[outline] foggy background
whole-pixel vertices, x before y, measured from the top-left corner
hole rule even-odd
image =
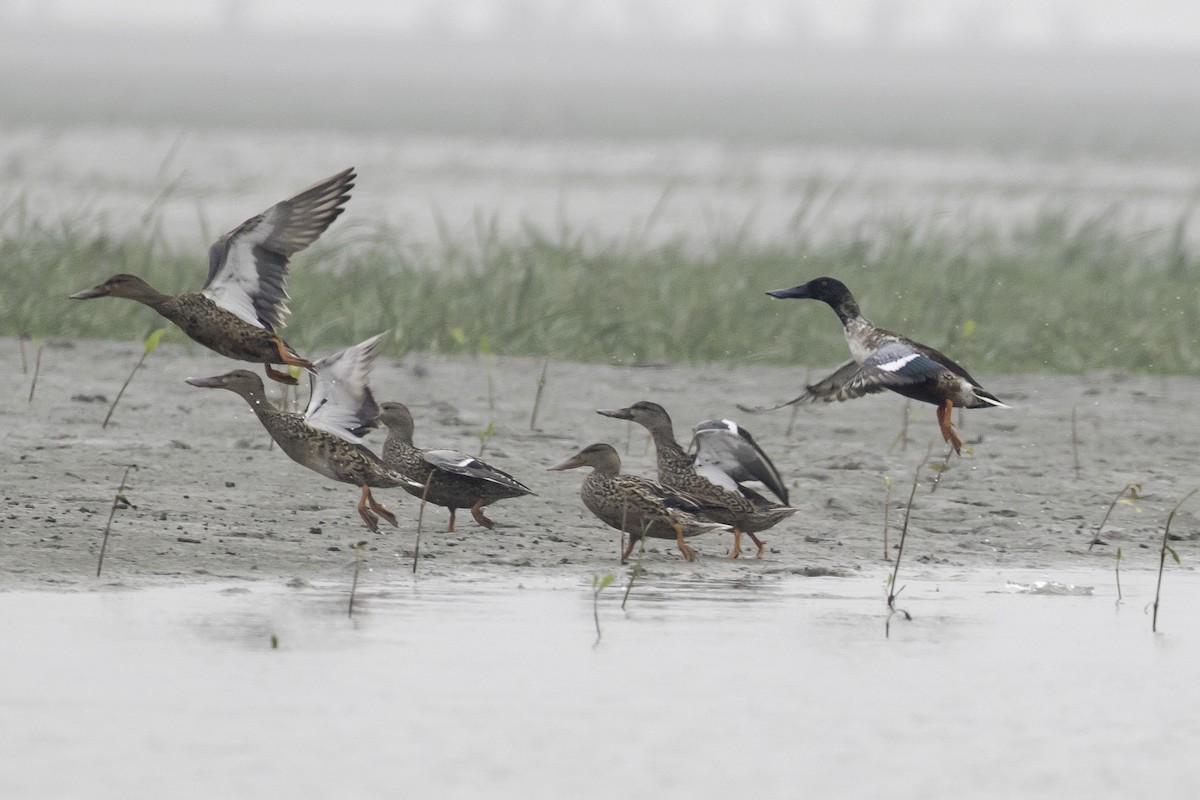
[[[469,235],[481,225],[581,228],[600,239],[626,236],[653,221],[652,237],[684,237],[703,246],[728,235],[770,238],[794,221],[798,206],[820,200],[821,216],[809,225],[830,234],[899,215],[927,219],[985,216],[1000,227],[1049,206],[1085,216],[1113,209],[1113,223],[1132,231],[1189,221],[1200,182],[1200,5],[1175,0],[1115,1],[866,0],[832,3],[767,0],[423,0],[407,2],[284,0],[0,0],[0,203],[18,198],[41,215],[99,214],[119,228],[157,202],[171,230],[208,237],[289,191],[352,163],[362,172],[354,219],[387,225],[418,241]]]

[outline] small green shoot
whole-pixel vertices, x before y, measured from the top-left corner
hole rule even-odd
[[[544,361],[540,376],[537,382],[537,387],[530,419],[530,431],[537,431],[536,422],[544,390],[546,385],[549,359]]]
[[[906,508],[893,571],[888,581],[888,595],[887,600],[888,614],[885,624],[885,639],[890,636],[890,623],[893,616],[900,613],[907,622],[912,620],[911,614],[905,610],[896,608],[895,603],[896,599],[904,587],[896,588],[896,583],[903,552],[913,502],[922,470],[927,464],[933,446],[931,442],[925,455],[915,469],[910,495]]]
[[[625,610],[627,602],[630,596],[633,587],[636,581],[641,575],[643,571],[642,561],[645,553],[645,547],[647,538],[644,534],[649,528],[648,522],[644,529],[643,534],[640,540],[637,557],[631,570],[629,580],[626,586],[621,605],[622,610]]]
[[[901,429],[887,450],[887,454],[890,456],[899,443],[901,452],[905,452],[909,441],[909,435],[908,435],[911,417],[911,400],[906,400],[903,409],[902,424]]]
[[[137,371],[142,365],[148,356],[155,351],[166,332],[166,326],[155,330],[149,335],[145,341],[143,353],[134,366],[112,403],[102,423],[102,428],[106,428],[120,400]]]
[[[1153,603],[1152,632],[1157,632],[1157,620],[1160,604],[1161,590],[1166,554],[1169,552],[1176,564],[1181,566],[1181,560],[1177,552],[1168,545],[1170,526],[1176,514],[1182,505],[1200,490],[1199,486],[1186,494],[1172,509],[1168,516],[1164,530],[1160,552],[1160,558],[1155,597]]]
[[[25,342],[30,339],[30,334],[26,331],[21,331],[18,336],[18,340],[22,369],[22,374],[28,374],[28,366],[25,348]]]
[[[125,469],[120,483],[113,500],[108,520],[105,527],[97,565],[96,577],[100,577],[108,540],[115,512],[120,507],[138,508],[137,506],[128,500],[124,493],[126,488],[127,480],[130,471],[138,469],[136,465],[128,465]]]
[[[348,606],[348,616],[352,618],[353,616],[355,597],[361,569],[362,553],[363,548],[368,544],[368,540],[361,540],[352,545],[355,552],[355,564],[351,589]]]
[[[420,503],[418,517],[418,524],[414,548],[412,572],[415,575],[417,571],[417,567],[419,559],[420,539],[423,526],[423,519],[425,510],[427,506],[427,500],[434,472],[431,470],[426,480]]]
[[[1118,604],[1123,600],[1120,579],[1120,566],[1122,558],[1122,548],[1118,546],[1116,551],[1115,566],[1115,572],[1116,586],[1118,594],[1118,598],[1117,602]]]
[[[1115,496],[1100,523],[1088,547],[1089,552],[1097,544],[1104,544],[1100,538],[1101,532],[1109,517],[1117,504],[1132,506],[1135,510],[1139,510],[1136,504],[1137,500],[1141,499],[1142,483],[1130,482]]]
[[[38,378],[40,371],[40,367],[43,348],[43,344],[39,340],[36,352],[34,372],[27,401],[31,404],[33,400]]]
[[[279,638],[277,634],[272,633],[270,636],[270,649],[279,649]]]
[[[890,511],[890,498],[893,484],[893,480],[891,476],[884,476],[885,488],[885,495],[883,519],[883,556],[886,562],[891,560],[888,546],[889,519]]]
[[[599,597],[603,590],[612,584],[615,579],[614,574],[609,573],[602,575],[593,575],[592,583],[593,601],[593,614],[596,631],[596,639],[593,646],[599,646],[602,634],[598,613],[598,603]]]
[[[1077,430],[1077,408],[1073,405],[1071,415],[1071,439],[1073,455],[1074,474],[1075,480],[1079,480],[1081,473],[1081,465],[1079,455],[1079,440]]]
[[[495,434],[495,429],[494,422],[489,421],[488,425],[482,430],[477,432],[477,436],[480,440],[480,448],[477,457],[482,457],[488,442]]]

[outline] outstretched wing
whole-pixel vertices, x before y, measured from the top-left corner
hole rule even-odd
[[[747,481],[758,481],[764,484],[784,505],[788,505],[788,492],[783,480],[773,463],[757,444],[749,432],[730,419],[719,419],[698,423],[694,429],[694,442],[696,449],[695,470],[697,474],[728,490],[737,492],[743,489],[738,484]]]
[[[840,365],[834,373],[819,383],[807,387],[804,393],[790,400],[771,406],[750,406],[743,404],[737,404],[738,409],[746,413],[755,414],[777,410],[791,405],[811,403],[823,398],[815,394],[828,384],[842,384],[859,369],[859,363],[853,360],[849,360]]]
[[[354,346],[314,362],[310,379],[310,398],[304,416],[310,426],[333,434],[352,442],[359,443],[362,435],[371,428],[376,427],[379,410],[368,385],[369,374],[377,346],[385,331]]]
[[[530,489],[508,474],[463,452],[451,450],[425,450],[422,455],[425,461],[440,470],[450,473],[493,483],[522,493],[532,493]]]
[[[286,285],[288,258],[313,243],[342,212],[356,176],[351,167],[320,182],[243,223],[217,240],[210,248],[210,268],[202,292],[220,306],[252,325],[272,331],[281,326],[288,312]]]
[[[856,369],[840,369],[827,379],[808,387],[808,395],[827,402],[847,400],[889,389],[894,389],[927,380],[944,371],[944,367],[907,343],[900,341],[892,341],[873,351]]]

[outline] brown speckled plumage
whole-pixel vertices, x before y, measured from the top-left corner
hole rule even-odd
[[[699,519],[697,515],[710,510],[699,500],[654,481],[636,476],[620,474],[620,458],[609,444],[598,443],[585,448],[570,459],[549,469],[556,470],[592,467],[593,471],[584,479],[581,489],[581,497],[586,507],[605,524],[630,534],[630,540],[622,555],[622,563],[628,558],[635,544],[644,536],[675,540],[686,561],[692,560],[695,554],[683,539],[714,530],[726,530],[728,525]]]
[[[423,497],[430,503],[448,508],[450,512],[448,531],[454,531],[456,509],[470,508],[473,518],[481,525],[490,529],[495,524],[482,513],[483,507],[499,500],[532,494],[531,490],[507,473],[466,454],[455,451],[416,448],[413,444],[414,422],[409,408],[400,403],[390,402],[380,404],[379,422],[388,428],[388,435],[382,451],[382,460],[391,468],[406,476],[413,484],[402,487],[415,497]]]
[[[159,292],[139,277],[118,273],[96,287],[70,295],[74,300],[110,296],[131,299],[148,306],[179,327],[193,340],[227,357],[266,365],[267,375],[277,381],[294,384],[296,379],[272,369],[273,364],[308,367],[312,365],[275,333],[289,313],[286,285],[288,258],[312,243],[341,214],[356,174],[351,168],[320,182],[239,225],[211,245],[209,274],[201,291],[170,295]]]
[[[705,509],[701,516],[709,520],[730,526],[734,531],[735,541],[729,557],[737,557],[740,553],[740,534],[747,533],[758,547],[757,553],[760,558],[766,544],[753,534],[767,529],[795,513],[796,509],[772,503],[765,498],[747,489],[737,492],[729,491],[696,473],[694,455],[688,454],[675,439],[672,420],[664,408],[653,402],[641,401],[623,409],[598,411],[603,415],[636,422],[648,430],[655,444],[658,479],[662,484],[693,497],[704,503]]]

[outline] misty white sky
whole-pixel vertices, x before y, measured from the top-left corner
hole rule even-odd
[[[1190,0],[838,0],[832,3],[815,0],[338,0],[135,0],[0,0],[0,24],[7,28],[51,24],[84,28],[217,29],[231,24],[280,33],[329,31],[413,34],[436,30],[470,38],[498,37],[514,31],[552,37],[572,36],[615,41],[643,38],[663,38],[694,42],[717,42],[733,37],[752,42],[807,41],[846,44],[886,41],[907,46],[939,46],[956,43],[1020,47],[1074,46],[1185,49],[1200,46],[1200,4]]]

